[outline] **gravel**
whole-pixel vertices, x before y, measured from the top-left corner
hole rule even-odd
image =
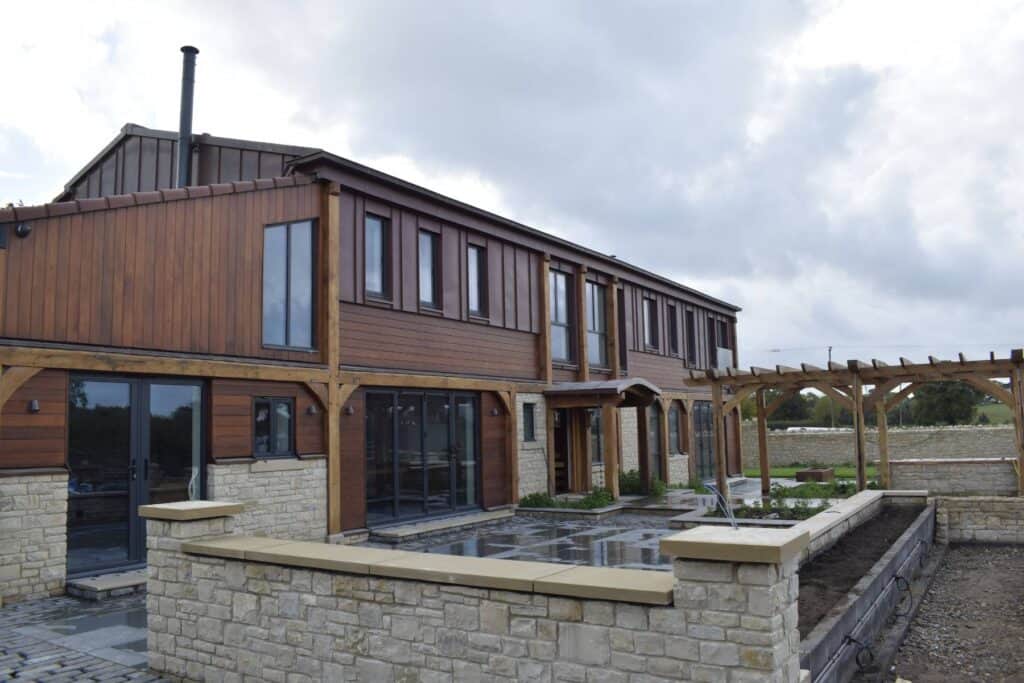
[[[897,655],[890,680],[902,679],[916,683],[963,681],[1024,681],[1024,546],[963,545],[951,546]]]

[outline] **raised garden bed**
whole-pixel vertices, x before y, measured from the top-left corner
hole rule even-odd
[[[800,482],[829,482],[834,480],[835,474],[833,468],[809,468],[796,472],[796,480]]]

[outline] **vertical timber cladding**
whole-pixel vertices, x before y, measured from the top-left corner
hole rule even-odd
[[[319,217],[320,189],[315,183],[288,179],[291,186],[242,191],[225,185],[190,189],[196,196],[184,199],[183,190],[167,190],[164,195],[183,198],[160,201],[159,193],[88,201],[120,207],[76,211],[73,204],[49,205],[72,209],[64,215],[29,219],[33,229],[28,238],[9,240],[0,282],[0,338],[305,362],[321,362],[320,352],[263,348],[261,311],[263,228],[268,224]]]

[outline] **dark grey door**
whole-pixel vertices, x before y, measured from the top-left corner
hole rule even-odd
[[[696,461],[696,470],[698,478],[706,482],[715,479],[715,461],[713,443],[713,432],[711,403],[707,401],[695,401],[693,406],[694,446]]]

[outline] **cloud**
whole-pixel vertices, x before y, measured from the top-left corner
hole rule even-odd
[[[178,45],[199,45],[196,130],[322,147],[674,277],[744,306],[740,321],[741,361],[760,364],[822,362],[818,348],[864,357],[988,351],[987,344],[1019,344],[1024,330],[1018,257],[1024,250],[1024,145],[1017,130],[1024,111],[1024,14],[1013,4],[878,3],[648,2],[635,3],[447,2],[442,3],[312,2],[303,3],[193,4],[158,7],[118,3],[56,12],[19,7],[15,22],[28,27],[0,49],[16,80],[0,107],[0,197],[44,201],[127,121],[172,128],[177,116]]]

